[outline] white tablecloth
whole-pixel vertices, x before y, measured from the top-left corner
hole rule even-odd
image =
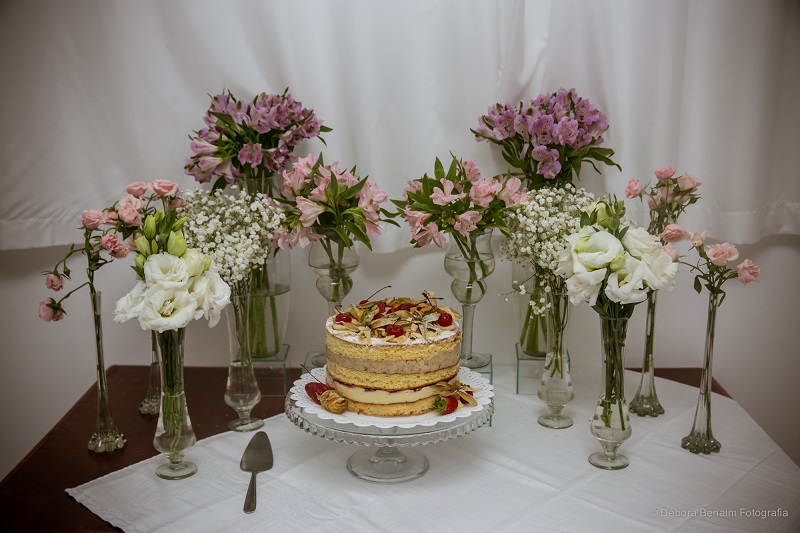
[[[492,424],[460,438],[420,448],[430,460],[430,470],[422,477],[406,484],[381,485],[364,482],[348,474],[346,460],[361,447],[333,442],[303,432],[282,414],[268,420],[264,427],[273,445],[275,460],[273,469],[258,476],[258,508],[249,516],[241,510],[250,475],[239,470],[240,457],[252,434],[224,433],[198,442],[186,457],[199,465],[199,473],[183,481],[164,481],[155,476],[155,468],[165,459],[156,457],[66,491],[102,519],[131,532],[317,531],[351,533],[355,531],[429,532],[532,531],[692,531],[800,532],[800,469],[735,401],[715,394],[712,401],[713,431],[723,445],[720,454],[696,455],[680,448],[680,441],[691,429],[698,389],[658,378],[657,391],[667,414],[657,418],[632,417],[633,435],[619,450],[630,458],[630,467],[619,471],[601,471],[588,463],[587,456],[601,448],[588,429],[600,384],[598,369],[572,369],[576,398],[565,410],[576,422],[570,429],[552,430],[539,426],[535,419],[547,410],[536,396],[514,394],[514,370],[508,366],[495,368],[495,413]],[[640,375],[627,372],[626,390],[635,391]]]

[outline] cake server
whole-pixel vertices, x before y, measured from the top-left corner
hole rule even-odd
[[[251,476],[243,508],[244,513],[251,513],[255,511],[256,507],[256,477],[257,473],[266,471],[272,468],[273,464],[273,454],[270,441],[266,433],[262,431],[258,431],[251,439],[245,450],[240,463],[241,470],[251,473]]]

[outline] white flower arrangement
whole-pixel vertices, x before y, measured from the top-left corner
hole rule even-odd
[[[197,189],[186,192],[183,197],[185,205],[183,213],[187,220],[183,229],[188,246],[193,247],[212,259],[221,278],[232,286],[247,281],[250,271],[266,263],[274,246],[275,237],[285,226],[286,217],[282,210],[269,198],[262,196],[253,196],[233,185],[231,195],[217,189],[212,191]]]

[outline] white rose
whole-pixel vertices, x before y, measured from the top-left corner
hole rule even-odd
[[[624,252],[624,248],[621,242],[615,237],[606,231],[596,231],[585,237],[578,239],[573,246],[573,271],[579,272],[578,264],[587,271],[604,268],[607,268],[611,263],[619,254]]]
[[[587,272],[575,273],[565,281],[570,301],[574,305],[584,301],[589,303],[591,306],[595,305],[598,296],[604,279],[608,269],[600,269]]]
[[[206,269],[206,256],[196,249],[190,247],[180,259],[185,263],[186,269],[189,277],[196,277],[201,275]]]
[[[161,285],[154,285],[149,287],[145,295],[145,301],[141,313],[138,318],[142,329],[160,331],[175,330],[186,327],[192,320],[201,317],[202,313],[198,308],[196,299],[192,295],[185,287],[174,288]]]
[[[644,301],[647,297],[648,290],[644,287],[644,269],[641,261],[626,253],[626,263],[618,270],[609,275],[605,291],[606,296],[612,301],[624,304],[635,304]]]
[[[144,295],[146,288],[145,282],[140,281],[129,293],[116,302],[114,314],[114,321],[118,323],[123,323],[133,318],[137,318],[141,312],[144,302]]]
[[[667,252],[660,246],[642,257],[643,269],[646,282],[648,286],[654,290],[672,290],[675,285],[675,279],[678,269],[678,263],[674,262]]]
[[[661,247],[661,242],[659,238],[649,233],[643,227],[629,227],[622,239],[622,243],[627,251],[635,258],[641,259],[642,255],[648,253],[654,249]]]
[[[192,285],[192,292],[204,317],[209,321],[209,327],[213,327],[219,322],[222,310],[227,306],[230,301],[231,292],[230,288],[215,271],[207,271],[205,274],[195,279]]]
[[[144,269],[145,279],[148,284],[155,285],[160,285],[163,287],[179,287],[187,283],[189,276],[185,263],[180,257],[165,253],[150,255],[144,265]]]

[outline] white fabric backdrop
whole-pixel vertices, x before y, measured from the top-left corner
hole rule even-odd
[[[800,234],[800,152],[797,148],[800,110],[792,95],[800,83],[800,3],[790,0],[628,1],[592,2],[588,0],[536,1],[427,0],[238,1],[7,0],[0,5],[1,87],[0,122],[6,134],[0,148],[0,250],[64,244],[78,240],[79,211],[111,204],[130,181],[163,178],[194,186],[182,172],[190,131],[201,127],[209,96],[227,88],[245,100],[262,91],[279,93],[286,87],[335,131],[326,135],[327,149],[318,140],[301,147],[299,152],[314,151],[373,176],[390,197],[399,197],[406,181],[432,169],[434,158],[454,154],[477,160],[485,175],[505,170],[500,157],[488,144],[475,143],[469,129],[493,102],[516,102],[562,86],[573,87],[607,113],[611,128],[606,138],[624,172],[605,168],[601,181],[587,170],[582,182],[592,190],[621,194],[628,178],[648,179],[654,169],[668,165],[703,180],[703,199],[683,221],[693,229],[708,228],[711,238],[749,244],[771,234]],[[376,251],[392,251],[409,245],[404,227],[375,240]]]

